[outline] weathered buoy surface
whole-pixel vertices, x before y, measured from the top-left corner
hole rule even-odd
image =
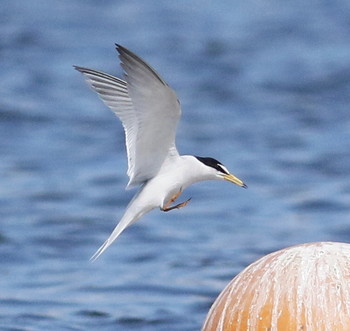
[[[345,243],[325,242],[319,242],[300,245],[284,249],[270,254],[253,263],[234,278],[222,292],[211,307],[203,327],[201,331],[278,331],[350,331],[350,245]]]

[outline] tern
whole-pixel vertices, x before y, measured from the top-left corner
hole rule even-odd
[[[179,101],[175,93],[153,68],[131,51],[120,45],[116,44],[116,48],[124,71],[125,81],[116,77],[99,71],[78,66],[73,67],[84,75],[88,83],[110,109],[115,113],[122,123],[125,133],[125,137],[128,166],[127,174],[129,179],[126,189],[139,185],[139,189],[128,205],[123,216],[109,237],[90,259],[96,260],[116,239],[125,229],[151,210],[158,208],[165,212],[186,206],[190,199],[172,206],[183,190],[193,183],[206,180],[226,180],[244,188],[247,187],[244,182],[229,172],[227,168],[220,162],[213,158],[179,154],[175,144],[176,129],[181,115],[181,109]]]

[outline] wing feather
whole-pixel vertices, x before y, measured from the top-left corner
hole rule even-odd
[[[87,81],[93,89],[97,92],[99,96],[106,105],[118,116],[122,123],[124,128],[126,141],[126,146],[128,162],[128,169],[127,173],[129,177],[133,174],[134,163],[135,145],[134,141],[136,137],[135,132],[137,132],[137,118],[130,98],[128,94],[127,85],[125,81],[105,73],[82,67],[75,66],[75,69],[79,71],[85,75]]]
[[[127,187],[143,183],[156,175],[168,155],[178,155],[175,145],[176,128],[181,114],[180,105],[175,93],[156,72],[153,68],[133,53],[120,45],[116,45],[124,72],[126,81],[102,72],[82,67],[74,67],[79,71],[84,74],[91,87],[95,90],[106,105],[118,116],[122,123],[125,131],[128,162],[128,175],[130,179]]]

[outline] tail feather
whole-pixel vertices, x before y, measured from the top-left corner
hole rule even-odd
[[[117,225],[111,234],[108,238],[94,254],[90,259],[90,261],[94,261],[111,245],[126,228],[137,220],[142,215],[136,215],[131,218],[127,216],[129,215],[124,215],[124,216]]]
[[[142,185],[140,189],[130,202],[127,208],[123,217],[116,226],[111,234],[108,238],[95,253],[90,259],[90,261],[94,261],[113,243],[126,228],[135,222],[146,213],[155,208],[156,208],[157,204],[151,204],[146,201],[140,202],[140,198],[142,197],[142,193],[145,186],[146,185]]]

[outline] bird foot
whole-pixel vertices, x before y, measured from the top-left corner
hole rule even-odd
[[[186,206],[191,199],[190,197],[189,199],[185,201],[174,206],[169,207],[165,207],[161,208],[162,211],[167,212],[174,209],[178,209],[183,207]],[[172,201],[170,200],[170,202],[174,202]]]

